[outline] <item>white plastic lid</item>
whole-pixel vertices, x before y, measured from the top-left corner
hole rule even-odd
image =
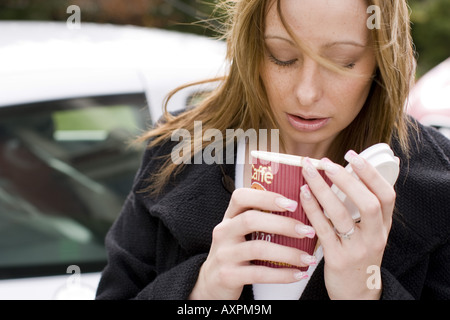
[[[388,144],[381,143],[372,146],[368,148],[361,153],[359,155],[368,161],[386,180],[389,183],[393,186],[398,178],[399,172],[399,165],[400,161],[399,158],[395,156]],[[344,204],[352,216],[352,218],[356,220],[360,218],[360,212],[356,206],[334,183],[331,188],[337,195],[338,197]],[[352,174],[355,178],[359,180],[358,176],[354,173],[351,165],[349,163],[345,169]]]

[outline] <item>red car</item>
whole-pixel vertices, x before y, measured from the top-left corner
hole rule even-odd
[[[445,135],[450,138],[450,58],[449,58],[431,70],[421,78],[418,81],[411,91],[408,106],[408,113],[424,124],[435,127]]]

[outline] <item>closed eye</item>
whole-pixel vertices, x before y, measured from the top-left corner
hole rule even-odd
[[[271,54],[269,54],[269,60],[275,64],[282,67],[288,67],[294,64],[299,59],[294,59],[286,61],[283,61],[276,58]]]
[[[355,63],[351,63],[347,65],[346,64],[345,68],[352,69],[355,67]]]

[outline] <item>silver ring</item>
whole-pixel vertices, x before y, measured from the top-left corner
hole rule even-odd
[[[335,232],[340,238],[348,240],[352,237],[351,236],[355,231],[355,223],[350,230],[348,232],[344,233],[339,232],[334,226],[334,230]]]

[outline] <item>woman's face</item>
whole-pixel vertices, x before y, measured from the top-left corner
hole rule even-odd
[[[375,56],[371,44],[370,30],[365,26],[368,18],[366,0],[341,0],[337,1],[317,0],[281,0],[281,11],[286,22],[298,39],[317,54],[347,69],[358,77],[354,77],[334,72],[322,66],[310,57],[302,53],[283,26],[277,12],[276,0],[271,4],[266,18],[265,33],[266,52],[262,66],[261,76],[266,89],[270,105],[279,124],[280,133],[285,141],[285,152],[318,158],[323,157],[336,136],[354,120],[366,101],[371,85],[376,66]]]

